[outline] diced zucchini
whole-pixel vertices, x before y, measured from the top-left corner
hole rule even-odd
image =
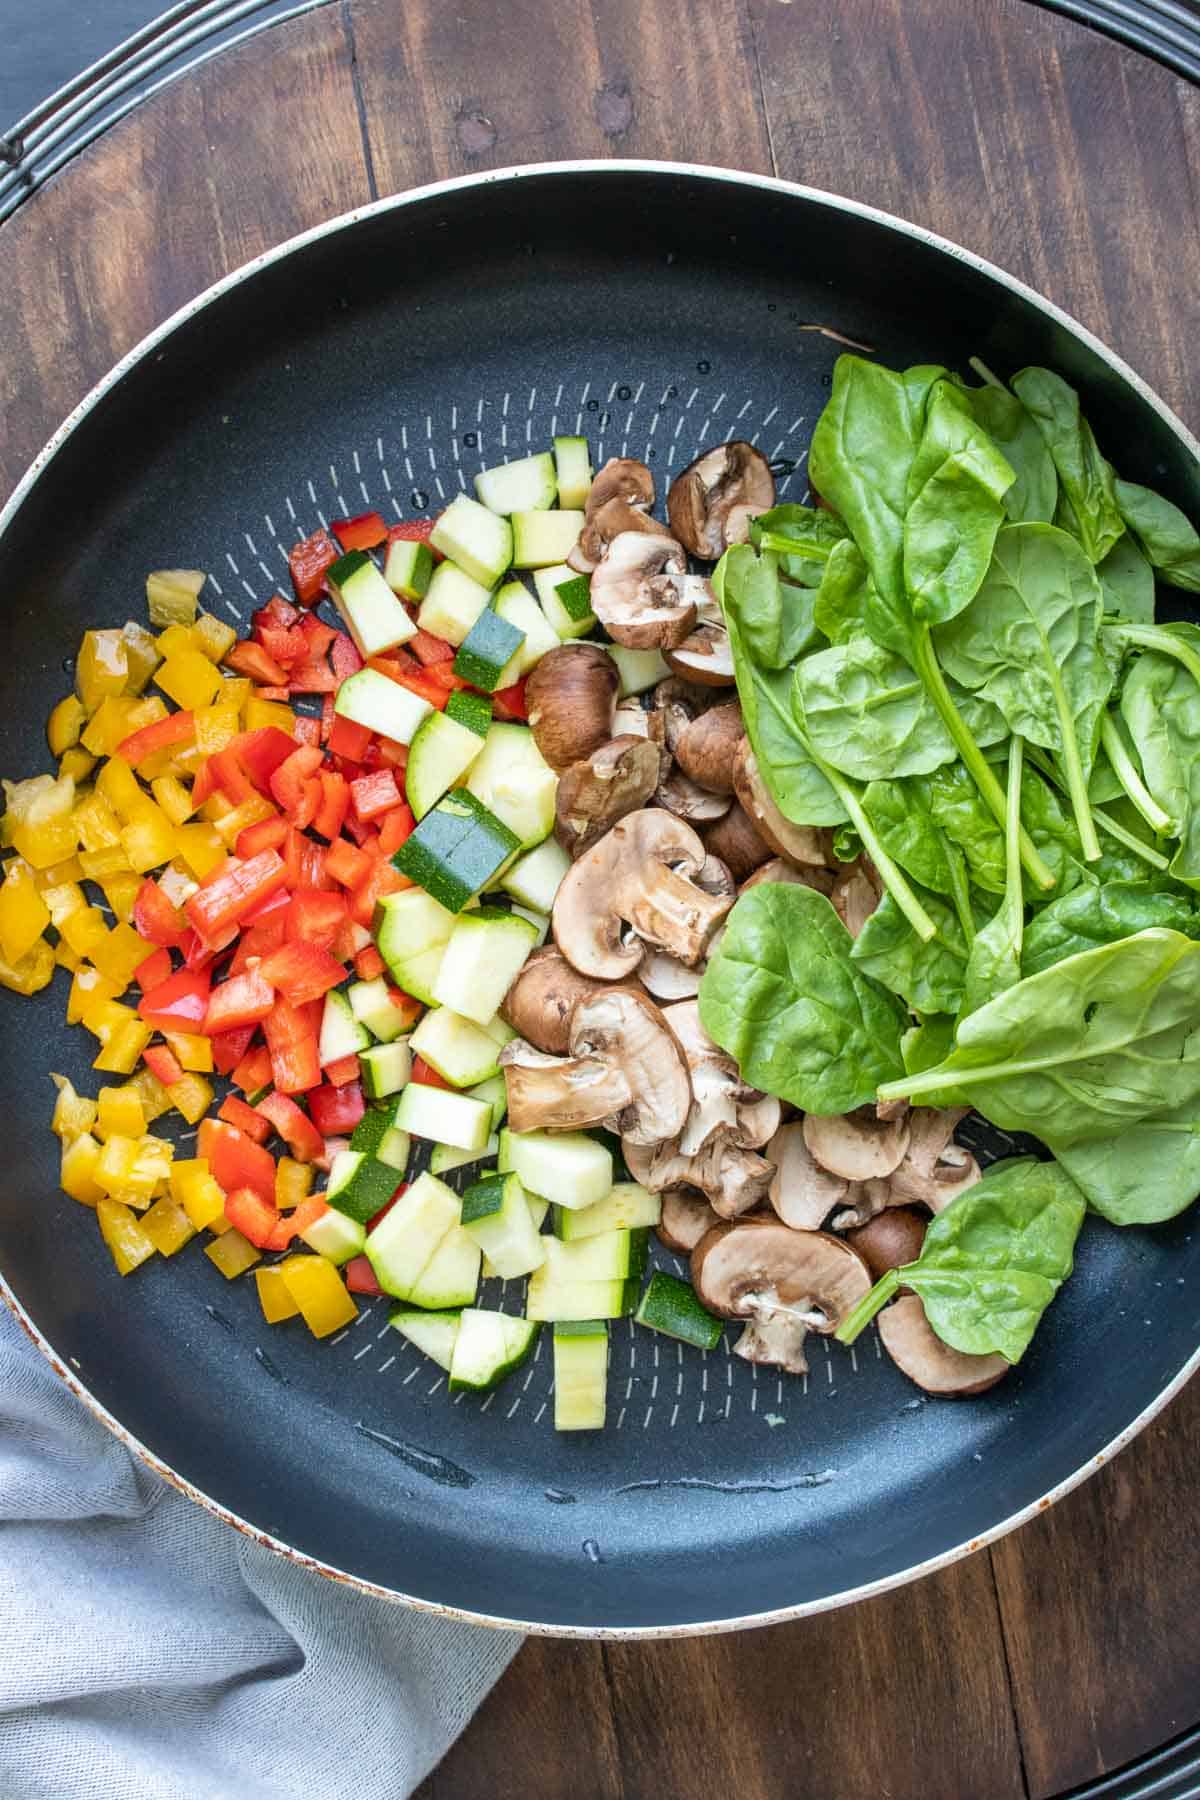
[[[489,696],[467,689],[455,689],[449,694],[444,715],[456,723],[465,726],[481,738],[486,738],[492,720],[493,704]]]
[[[569,509],[585,508],[593,479],[587,438],[579,436],[560,436],[553,438],[553,451],[556,469],[559,506]]]
[[[439,1004],[426,1013],[411,1039],[412,1050],[456,1088],[470,1088],[496,1074],[499,1068],[500,1046],[474,1022],[444,1004]]]
[[[619,676],[619,695],[622,699],[648,690],[670,675],[671,671],[658,649],[644,650],[632,649],[616,644],[608,644],[606,648],[617,665]]]
[[[418,623],[421,628],[455,646],[461,645],[477,619],[488,606],[492,583],[482,584],[454,562],[447,561],[435,566],[427,592],[418,613]]]
[[[434,1175],[442,1176],[457,1169],[480,1161],[494,1158],[498,1148],[498,1139],[494,1134],[481,1151],[463,1151],[447,1145],[434,1144],[430,1158],[430,1170]]]
[[[638,1323],[704,1350],[712,1350],[721,1339],[722,1321],[703,1308],[690,1284],[662,1271],[654,1271],[635,1315]]]
[[[357,549],[344,554],[326,572],[326,582],[356,647],[365,659],[379,654],[406,641],[415,634],[416,626],[368,554]]]
[[[483,750],[468,774],[466,788],[515,834],[522,848],[528,849],[544,841],[554,829],[557,777],[541,755],[528,726],[498,720],[491,725]]]
[[[366,1234],[363,1224],[332,1207],[299,1233],[302,1240],[312,1249],[337,1265],[341,1265],[362,1252]]]
[[[584,636],[596,622],[590,604],[590,579],[585,575],[580,575],[565,563],[534,570],[534,582],[543,612],[559,640],[565,641]]]
[[[408,1165],[411,1147],[409,1133],[392,1125],[384,1135],[376,1152],[377,1160],[393,1169],[402,1176]]]
[[[645,1266],[647,1233],[644,1229],[632,1230],[612,1230],[569,1242],[553,1237],[547,1237],[547,1265],[553,1280],[564,1285],[576,1285],[585,1282],[640,1278]]]
[[[419,887],[383,898],[376,907],[374,934],[377,946],[396,982],[406,993],[427,1004],[433,1003],[432,991],[444,950],[454,927],[454,915]]]
[[[494,610],[499,617],[524,634],[524,642],[514,654],[509,666],[515,670],[513,680],[520,679],[550,650],[559,647],[559,637],[534,598],[521,581],[513,580],[501,586],[493,602]],[[505,680],[498,685],[510,685]]]
[[[608,1197],[582,1209],[555,1208],[554,1227],[556,1236],[565,1242],[579,1241],[608,1231],[652,1227],[657,1225],[661,1216],[661,1197],[632,1182],[615,1183]]]
[[[558,888],[571,865],[570,857],[554,838],[549,837],[517,860],[500,875],[500,886],[519,903],[543,915],[551,915]]]
[[[553,506],[557,495],[557,483],[554,458],[548,451],[483,470],[474,477],[477,498],[493,512],[505,516],[517,511],[544,509]]]
[[[325,1197],[329,1205],[361,1223],[367,1223],[392,1197],[398,1184],[395,1170],[363,1152],[351,1150],[337,1152],[332,1163]]]
[[[479,1244],[459,1225],[455,1225],[446,1235],[409,1291],[408,1304],[436,1311],[473,1305],[476,1296],[482,1259]]]
[[[430,543],[476,580],[490,587],[502,576],[512,560],[513,534],[508,521],[468,495],[457,496],[440,516],[431,535]]]
[[[515,1174],[497,1175],[482,1179],[467,1189],[462,1202],[462,1226],[480,1246],[495,1274],[505,1280],[527,1275],[545,1261],[547,1240],[541,1237],[533,1223],[522,1184]]]
[[[456,721],[447,713],[435,711],[422,722],[412,741],[405,770],[405,797],[416,819],[420,820],[444,794],[456,784],[481,752],[484,740],[474,729]]]
[[[389,542],[384,568],[384,581],[394,593],[409,601],[420,601],[427,592],[433,572],[432,552],[428,543],[414,540],[393,539]]]
[[[528,510],[515,512],[511,517],[512,545],[511,560],[515,568],[534,569],[563,562],[577,542],[584,523],[584,512],[568,509],[549,512]]]
[[[390,997],[387,984],[381,975],[370,980],[354,982],[346,991],[346,997],[355,1020],[381,1042],[389,1043],[411,1028],[416,1019],[416,1009],[397,1006]]]
[[[453,1351],[449,1383],[451,1391],[471,1390],[484,1391],[492,1388],[526,1359],[533,1347],[537,1333],[536,1323],[509,1315],[469,1308],[463,1312]]]
[[[350,1149],[377,1158],[380,1145],[392,1126],[395,1107],[394,1103],[387,1105],[369,1105],[351,1134]]]
[[[603,1319],[557,1322],[553,1332],[554,1362],[555,1430],[562,1431],[602,1429],[605,1422],[608,1355],[608,1327]]]
[[[527,920],[494,908],[484,907],[460,914],[443,956],[434,992],[438,1002],[482,1026],[495,1015],[513,980],[534,947],[537,933]]]
[[[395,1093],[404,1087],[410,1077],[412,1057],[408,1038],[400,1038],[388,1043],[380,1043],[360,1053],[359,1064],[364,1096],[369,1099],[380,1099]]]
[[[460,789],[444,796],[424,817],[392,859],[396,867],[452,913],[460,914],[519,846],[519,837],[470,789]],[[418,992],[407,982],[401,982],[408,992]]]
[[[534,948],[541,947],[548,938],[552,922],[550,915],[537,912],[514,902],[511,909],[513,915],[525,919],[534,929]]]
[[[334,704],[337,713],[398,743],[409,744],[421,723],[434,709],[428,701],[374,669],[364,668],[342,682],[336,693]]]
[[[455,1341],[459,1331],[460,1311],[432,1313],[396,1308],[389,1316],[388,1323],[444,1370],[449,1371]]]
[[[473,685],[490,693],[515,684],[520,672],[520,655],[524,642],[524,632],[503,618],[490,605],[478,617],[456,655],[452,666],[455,673]]]
[[[624,1316],[633,1311],[639,1299],[639,1281],[631,1279],[563,1284],[553,1279],[548,1261],[530,1275],[526,1303],[526,1315],[531,1319],[548,1322],[608,1319]]]
[[[382,1289],[397,1298],[405,1301],[448,1233],[459,1228],[460,1198],[443,1183],[427,1172],[420,1175],[367,1236],[364,1248]]]
[[[570,1210],[583,1209],[608,1197],[613,1185],[613,1159],[608,1149],[583,1133],[514,1132],[506,1128],[500,1135],[499,1166],[502,1172],[517,1172],[527,1190]]]
[[[507,1087],[503,1074],[499,1073],[481,1081],[469,1090],[471,1097],[486,1101],[490,1104],[492,1111],[491,1123],[493,1132],[497,1131],[507,1111]]]
[[[397,1128],[416,1136],[468,1151],[482,1151],[491,1133],[491,1108],[488,1103],[457,1092],[410,1081],[399,1097],[395,1122]]]
[[[367,1048],[370,1042],[370,1035],[367,1029],[354,1015],[347,995],[337,989],[331,989],[325,995],[319,1041],[319,1063],[323,1068],[347,1055],[358,1053]]]

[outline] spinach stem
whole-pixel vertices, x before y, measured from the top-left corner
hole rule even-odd
[[[1155,833],[1165,834],[1170,831],[1172,821],[1151,795],[1134,763],[1112,715],[1105,711],[1101,721],[1101,741],[1109,762],[1126,795]]]
[[[1151,649],[1176,659],[1192,676],[1200,686],[1200,655],[1189,645],[1161,626],[1117,623],[1105,627],[1105,633],[1111,640],[1124,647],[1135,646]]]
[[[1099,828],[1158,871],[1165,872],[1170,868],[1169,859],[1112,819],[1099,805],[1091,806],[1092,817]],[[1055,787],[1063,790],[1063,779],[1052,759],[1030,746],[1030,759]]]
[[[1004,792],[952,700],[933,648],[929,625],[916,625],[913,640],[914,663],[967,769],[998,824],[1003,828],[1006,818],[1006,800]],[[1056,886],[1056,878],[1037,850],[1023,826],[1019,835],[1021,863],[1036,885],[1046,891]]]
[[[832,787],[845,808],[867,854],[874,864],[892,897],[922,942],[929,943],[937,934],[936,925],[924,908],[897,864],[883,846],[854,788],[840,773],[824,762],[805,739],[807,749],[814,763]]]
[[[972,356],[969,360],[969,366],[981,379],[986,384],[1007,391],[1001,381],[979,357]]]
[[[970,901],[969,881],[966,873],[965,858],[957,845],[951,843],[939,828],[935,827],[940,838],[949,876],[951,896],[968,948],[973,944],[976,934],[976,927]]]
[[[888,1270],[863,1298],[850,1311],[841,1322],[834,1334],[838,1341],[847,1345],[852,1344],[875,1316],[897,1291],[900,1284],[899,1272],[894,1268]]]
[[[1085,861],[1093,862],[1099,859],[1101,850],[1090,807],[1077,737],[1058,666],[1051,663],[1050,679],[1059,720],[1064,774]]]
[[[1004,905],[1010,917],[1006,921],[1019,974],[1023,935],[1024,900],[1019,849],[1020,815],[1024,741],[1020,734],[1014,734],[1009,743],[1005,833],[1006,853],[1006,885]]]

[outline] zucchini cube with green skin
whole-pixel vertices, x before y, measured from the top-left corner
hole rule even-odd
[[[555,1236],[547,1238],[546,1262],[549,1275],[557,1283],[565,1285],[620,1279],[639,1279],[645,1267],[647,1234],[645,1229],[612,1230],[574,1241],[564,1241]]]
[[[373,923],[373,933],[377,946],[397,984],[409,995],[426,1004],[433,1003],[433,984],[436,979],[445,946],[453,930],[455,915],[444,907],[430,894],[417,887],[382,899],[377,906]]]
[[[602,1429],[605,1422],[608,1355],[608,1327],[604,1319],[556,1322],[553,1335],[554,1357],[555,1430],[561,1431]]]
[[[546,1260],[546,1240],[541,1237],[533,1222],[525,1192],[518,1176],[497,1174],[483,1179],[467,1189],[462,1202],[462,1224],[487,1257],[491,1270],[502,1280],[514,1279],[529,1274]]]
[[[513,534],[508,520],[495,514],[487,507],[466,495],[458,495],[440,515],[430,537],[431,544],[475,580],[490,588],[504,573],[512,561]]]
[[[521,679],[545,654],[559,646],[559,637],[536,601],[522,582],[515,580],[505,584],[498,590],[493,602],[493,609],[499,617],[524,634],[524,641],[511,658],[508,668],[515,670],[513,680]]]
[[[428,543],[412,540],[394,539],[389,542],[384,568],[384,579],[389,588],[403,599],[419,601],[427,592],[433,572],[432,553]]]
[[[408,1040],[401,1038],[388,1043],[377,1044],[359,1054],[359,1064],[364,1096],[372,1100],[384,1098],[397,1092],[405,1086],[410,1076],[412,1058]]]
[[[477,619],[489,604],[492,584],[480,582],[452,561],[445,561],[435,567],[427,592],[418,612],[418,623],[421,628],[455,646],[461,645]]]
[[[307,1246],[339,1266],[362,1252],[366,1236],[364,1225],[332,1207],[298,1234]]]
[[[542,452],[483,470],[474,477],[478,500],[495,513],[506,516],[518,511],[547,509],[554,505],[558,490],[554,457],[548,452]]]
[[[347,1149],[337,1153],[333,1160],[325,1196],[327,1203],[360,1223],[366,1223],[392,1198],[398,1184],[396,1171],[363,1152]]]
[[[551,916],[557,891],[571,865],[570,857],[554,838],[550,837],[518,859],[501,874],[499,884],[515,901],[544,916]]]
[[[513,685],[519,676],[519,655],[525,640],[524,632],[503,618],[490,605],[478,617],[456,655],[452,666],[455,673],[476,687],[491,692]]]
[[[392,1128],[395,1105],[394,1101],[390,1104],[368,1105],[351,1135],[350,1142],[351,1151],[363,1153],[372,1158],[377,1158],[379,1148],[388,1131]]]
[[[700,1349],[712,1350],[720,1340],[724,1323],[702,1306],[690,1284],[662,1271],[654,1271],[635,1315],[637,1322]]]
[[[410,1137],[407,1132],[393,1126],[384,1134],[376,1154],[377,1160],[393,1168],[399,1177],[403,1176],[408,1164],[411,1148]]]
[[[487,1391],[523,1363],[531,1352],[537,1336],[537,1324],[509,1315],[472,1308],[463,1310],[451,1360],[449,1386],[451,1391]]]
[[[425,816],[391,860],[395,867],[434,897],[449,913],[460,914],[520,846],[518,837],[470,791],[464,788],[442,798]],[[381,955],[388,956],[380,941]],[[406,991],[415,991],[405,982]]]
[[[370,557],[363,551],[350,551],[337,560],[326,572],[326,582],[356,647],[364,658],[380,654],[405,642],[415,634],[416,626]]]
[[[389,1315],[388,1324],[447,1372],[450,1368],[454,1343],[459,1332],[460,1311],[431,1312],[413,1311],[401,1307],[393,1310]]]
[[[411,743],[405,773],[405,797],[418,821],[459,781],[482,751],[487,727],[482,735],[471,727],[457,721],[447,713],[434,711],[419,727]]]
[[[472,1088],[498,1073],[501,1046],[475,1022],[459,1014],[447,1005],[440,1004],[426,1013],[411,1040],[412,1050],[456,1088]]]
[[[529,727],[506,721],[494,721],[490,729],[482,751],[467,775],[466,788],[516,835],[521,849],[529,849],[547,840],[554,828],[558,778],[540,753]]]
[[[586,507],[593,479],[588,442],[583,436],[559,436],[553,438],[553,450],[556,472],[559,504],[561,508],[574,509]]]
[[[445,715],[457,724],[464,726],[485,740],[492,721],[493,703],[489,696],[466,689],[459,689],[451,692],[447,700]]]
[[[382,975],[368,980],[361,980],[352,984],[346,991],[345,999],[355,1020],[375,1038],[384,1043],[390,1043],[415,1024],[420,1009],[415,1003],[406,1007],[397,1005],[392,999]]]
[[[356,1054],[367,1048],[370,1042],[370,1035],[364,1023],[355,1016],[347,995],[336,989],[330,989],[325,996],[319,1040],[319,1061],[322,1068],[351,1054]]]
[[[459,1225],[454,1225],[444,1238],[408,1293],[408,1304],[436,1311],[473,1305],[478,1287],[482,1258],[479,1244]]]
[[[511,517],[512,537],[512,563],[515,568],[531,570],[564,562],[577,542],[585,521],[583,510],[564,509],[549,512],[529,510],[515,512]]]
[[[497,1131],[507,1111],[507,1086],[502,1072],[473,1085],[469,1091],[472,1097],[487,1101],[492,1109],[492,1130]],[[508,1027],[502,1027],[507,1033]],[[495,1035],[490,1030],[488,1035]],[[494,1022],[503,1025],[500,1021]]]
[[[547,621],[562,642],[585,636],[596,622],[590,603],[590,581],[588,576],[579,574],[563,563],[535,570],[533,576],[538,598]]]
[[[482,1027],[495,1015],[514,979],[537,943],[537,928],[524,918],[494,908],[482,907],[459,916],[442,960],[434,990],[436,1000]]]
[[[499,1170],[518,1173],[526,1190],[569,1210],[581,1209],[607,1198],[613,1188],[613,1160],[610,1151],[592,1137],[578,1132],[536,1132],[518,1133],[506,1128],[500,1133]]]
[[[420,1175],[367,1235],[364,1248],[382,1289],[394,1297],[405,1301],[448,1233],[459,1226],[460,1198],[441,1181],[427,1172]]]
[[[466,1094],[411,1081],[399,1097],[394,1123],[397,1129],[466,1151],[482,1152],[491,1134],[491,1105]]]
[[[606,648],[617,665],[619,676],[618,698],[623,699],[646,691],[672,674],[671,669],[657,649],[640,650],[610,643]]]
[[[498,1146],[498,1138],[493,1135],[481,1151],[463,1151],[444,1144],[434,1144],[430,1158],[430,1171],[437,1176],[442,1176],[457,1169],[482,1161],[494,1159]]]
[[[638,1303],[640,1284],[638,1280],[615,1278],[609,1281],[563,1282],[553,1279],[548,1261],[531,1274],[527,1290],[526,1313],[528,1318],[542,1322],[577,1321],[623,1317],[632,1312]]]
[[[365,667],[341,683],[334,701],[335,712],[393,741],[408,745],[422,722],[435,710],[429,702],[376,670]]]
[[[607,1197],[585,1208],[573,1210],[555,1206],[554,1227],[556,1236],[565,1242],[575,1242],[611,1231],[654,1227],[660,1222],[662,1208],[661,1197],[632,1182],[617,1182]]]

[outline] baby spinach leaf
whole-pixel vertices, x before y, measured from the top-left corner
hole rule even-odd
[[[1192,896],[1164,881],[1138,880],[1082,884],[1054,899],[1033,916],[1025,929],[1021,961],[1022,974],[1029,977],[1069,957],[1154,927],[1172,929],[1190,937],[1200,936],[1200,919]]]
[[[1127,531],[1095,569],[1101,584],[1104,616],[1143,622],[1153,622],[1155,607],[1155,586],[1153,569],[1133,537]]]
[[[780,581],[778,557],[770,550],[759,555],[748,545],[736,545],[727,552],[719,565],[722,576],[719,598],[725,610],[732,608],[749,654],[760,666],[774,671],[789,666],[796,657],[819,640],[813,621],[814,596],[807,590]]]
[[[1021,975],[1021,951],[1025,909],[1019,848],[1019,838],[1024,741],[1016,735],[1010,741],[1005,836],[1005,891],[996,913],[976,935],[969,952],[961,996],[960,1017],[972,1013],[998,993],[1015,985]]]
[[[964,1097],[1001,1129],[1033,1133],[1054,1150],[1114,1133],[1126,1125],[1200,1097],[1200,945],[1173,930],[1154,928],[1066,959],[1018,983],[958,1023],[955,1048],[938,1068],[882,1086],[879,1097],[926,1101],[945,1087]]]
[[[945,838],[933,818],[926,784],[912,781],[876,780],[863,790],[862,803],[876,830],[889,852],[908,874],[925,887],[940,893],[950,893],[951,887]]]
[[[1004,837],[970,777],[961,764],[947,764],[919,783],[927,797],[931,816],[935,824],[964,855],[972,884],[997,895],[1003,892],[1005,880],[1005,858]]]
[[[1148,560],[1167,584],[1193,592],[1200,592],[1200,536],[1182,511],[1162,496],[1138,484],[1117,480],[1115,486],[1116,503],[1129,531],[1137,540]]]
[[[1200,1106],[1189,1101],[1179,1108],[1126,1127],[1114,1136],[1085,1142],[1062,1151],[1059,1160],[1095,1212],[1117,1225],[1150,1225],[1170,1219],[1191,1205],[1200,1192]]]
[[[816,588],[820,583],[831,552],[839,542],[846,541],[848,534],[843,522],[825,509],[784,502],[751,520],[749,541],[757,550],[778,553],[781,572],[787,580],[805,587]]]
[[[964,1354],[998,1354],[1015,1364],[1023,1356],[1045,1310],[1073,1269],[1073,1252],[1085,1212],[1084,1196],[1058,1164],[1022,1157],[993,1165],[980,1182],[960,1195],[930,1222],[918,1260],[888,1273],[844,1319],[836,1334],[843,1343],[852,1343],[878,1311],[904,1285],[921,1296],[930,1325],[942,1340]]]
[[[743,894],[729,915],[719,947],[708,963],[699,992],[700,1017],[711,1038],[735,1058],[745,1080],[810,1112],[840,1113],[871,1101],[880,1082],[901,1073],[900,1034],[907,1022],[903,1006],[888,992],[856,967],[851,956],[853,941],[826,898],[806,887],[764,883]]]
[[[939,896],[924,890],[920,895],[921,903],[936,925],[936,936],[924,944],[889,894],[885,894],[854,942],[851,957],[862,971],[903,999],[916,1013],[954,1013],[960,1005],[969,950],[956,911]]]
[[[792,701],[802,728],[816,752],[840,771],[862,781],[923,773],[955,758],[956,751],[923,685],[902,659],[862,635],[807,656],[797,668]]]
[[[950,1014],[936,1014],[923,1019],[904,1033],[901,1040],[901,1052],[906,1072],[915,1075],[938,1065],[948,1055],[953,1044],[955,1020]]]
[[[951,381],[940,381],[933,386],[927,403],[921,440],[910,469],[903,532],[903,570],[905,586],[915,618],[937,624],[953,618],[973,599],[987,571],[997,533],[1005,517],[1003,497],[1014,481],[1014,470],[975,420],[967,394]]]
[[[1081,414],[1078,394],[1058,374],[1044,368],[1027,367],[1012,378],[1011,386],[1035,422],[1054,462],[1060,484],[1059,507],[1054,519],[1078,539],[1091,563],[1101,563],[1126,528],[1116,501],[1114,472],[1097,447],[1091,428]]]
[[[832,550],[816,593],[814,604],[814,623],[831,643],[841,643],[863,631],[873,585],[863,556],[851,539],[845,539]]]
[[[1173,658],[1151,650],[1141,655],[1128,672],[1121,695],[1120,710],[1139,757],[1145,782],[1154,801],[1169,817],[1171,831],[1181,840],[1169,867],[1173,877],[1192,886],[1200,886],[1200,689],[1189,670]]]
[[[1015,480],[1004,496],[1005,513],[1011,522],[1053,521],[1059,482],[1052,458],[1039,429],[1019,399],[998,383],[990,382],[982,387],[965,391],[976,420],[993,441],[1014,471]]]

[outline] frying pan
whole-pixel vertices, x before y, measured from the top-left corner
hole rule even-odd
[[[731,1628],[835,1606],[933,1569],[1008,1530],[1101,1465],[1180,1387],[1200,1358],[1200,1245],[1190,1216],[1153,1230],[1121,1232],[1090,1220],[1069,1282],[1013,1376],[971,1402],[926,1401],[881,1354],[872,1332],[850,1352],[819,1339],[804,1381],[740,1363],[726,1341],[706,1356],[619,1321],[612,1328],[608,1430],[560,1437],[552,1431],[550,1344],[492,1396],[450,1399],[438,1370],[388,1329],[383,1301],[330,1344],[262,1324],[252,1282],[223,1283],[196,1249],[118,1281],[92,1222],[58,1189],[48,1070],[95,1088],[82,1033],[63,1030],[61,978],[33,1003],[0,993],[0,1080],[8,1096],[0,1248],[9,1301],[65,1379],[141,1455],[203,1503],[276,1548],[365,1588],[420,1606],[557,1633],[632,1635]],[[804,497],[804,451],[845,335],[895,364],[983,357],[999,371],[1046,362],[1078,385],[1099,436],[1127,473],[1200,515],[1200,447],[1130,370],[1063,314],[991,266],[922,230],[829,195],[717,170],[609,163],[549,166],[445,184],[386,201],[311,232],[229,278],[179,314],[115,369],[48,445],[0,519],[0,768],[15,777],[45,766],[44,718],[66,687],[81,630],[139,615],[145,571],[166,564],[210,569],[209,604],[238,624],[286,578],[286,547],[325,519],[377,506],[389,517],[427,513],[466,487],[479,468],[544,445],[554,431],[587,432],[595,461],[626,452],[649,461],[660,486],[710,443],[733,434],[759,443],[775,464],[782,498]],[[521,1305],[497,1286],[485,1304]],[[987,1132],[988,1155],[1011,1147]]]

